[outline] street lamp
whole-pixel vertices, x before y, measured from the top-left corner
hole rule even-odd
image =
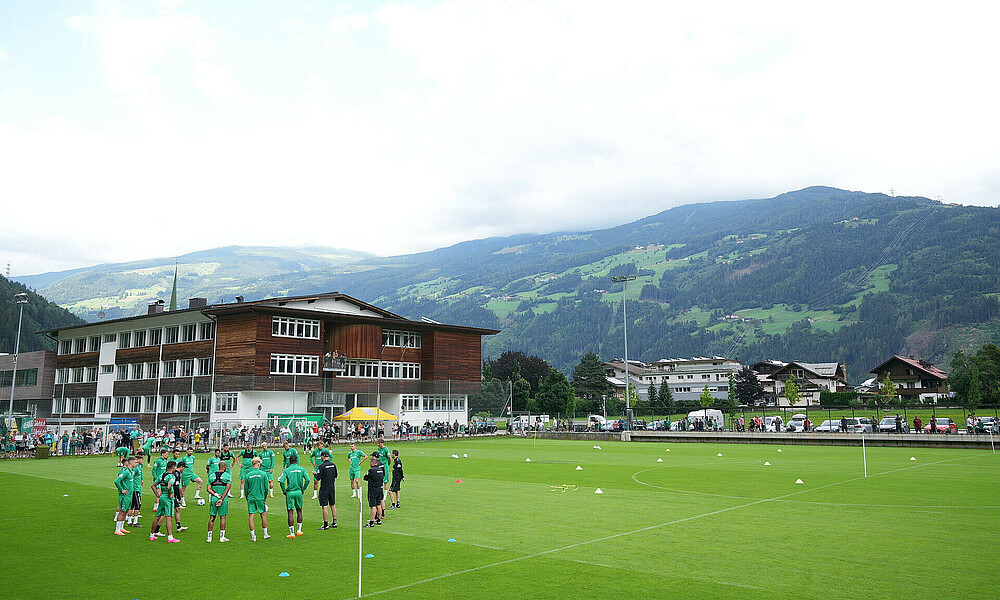
[[[627,283],[636,279],[636,275],[621,275],[623,276],[611,277],[612,282],[619,282],[623,283],[623,315],[624,337],[624,368],[626,387],[625,391],[626,403],[626,429],[631,429],[630,387],[628,354],[627,331],[627,323],[626,300]]]
[[[13,419],[14,415],[13,410],[13,406],[15,391],[15,385],[19,347],[19,343],[24,305],[28,303],[28,295],[25,293],[19,293],[14,295],[15,303],[19,305],[19,314],[17,334],[13,358],[10,400],[9,409],[9,416]]]

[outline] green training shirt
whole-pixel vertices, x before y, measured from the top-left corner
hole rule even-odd
[[[241,469],[247,471],[252,469],[252,459],[257,456],[256,452],[251,450],[250,455],[247,454],[246,449],[240,452],[239,456],[241,459]]]
[[[152,466],[152,473],[154,481],[158,481],[166,471],[167,459],[161,458],[157,458],[154,462]]]
[[[114,482],[114,483],[120,494],[124,492],[132,493],[133,489],[132,487],[133,483],[133,474],[131,469],[122,466],[119,473]]]
[[[181,460],[185,463],[186,467],[186,471],[193,472],[194,466],[197,458],[193,455],[188,455],[186,454],[181,457]]]
[[[143,481],[143,468],[141,464],[135,466],[132,471],[133,477],[133,483],[132,490],[141,492]]]
[[[267,471],[272,471],[274,467],[275,453],[269,449],[265,450],[258,451],[258,456],[262,459],[261,469]]]
[[[289,459],[292,456],[299,457],[299,454],[296,448],[291,447],[287,450],[284,450],[282,454],[283,461],[282,468],[283,470],[291,465]]]
[[[360,450],[355,450],[348,453],[348,457],[350,462],[351,469],[360,469],[360,464],[362,460],[366,455],[366,453]]]
[[[225,493],[227,485],[231,484],[232,480],[232,474],[228,471],[222,471],[218,477],[215,475],[220,471],[216,470],[209,475],[209,484],[213,492],[219,495],[221,495]]]
[[[284,493],[302,492],[308,487],[309,481],[309,475],[305,468],[300,465],[291,465],[284,470],[279,478],[279,484]]]
[[[333,452],[326,448],[321,447],[313,450],[310,455],[310,460],[314,466],[319,466],[323,461],[321,457],[322,452],[328,452],[332,459]]]
[[[260,469],[251,468],[246,474],[244,480],[245,495],[247,500],[251,500],[262,501],[266,499],[269,487],[269,481],[266,473]]]
[[[218,466],[221,461],[221,458],[213,456],[207,460],[207,471],[210,475],[218,470]]]

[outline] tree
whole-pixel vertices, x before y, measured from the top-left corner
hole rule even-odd
[[[734,375],[730,373],[729,378],[729,382],[727,398],[721,402],[720,400],[721,408],[727,413],[732,414],[738,406],[738,402],[736,398],[735,379]]]
[[[887,372],[884,379],[881,383],[878,394],[875,395],[875,400],[879,407],[886,407],[895,402],[898,396],[898,392],[897,385],[891,380],[888,372]]]
[[[573,387],[562,372],[554,368],[550,368],[549,373],[542,379],[539,391],[536,397],[539,407],[542,411],[554,416],[560,413],[565,413],[572,410],[574,398]]]
[[[519,373],[530,385],[530,393],[532,397],[537,393],[541,379],[547,374],[550,367],[546,361],[537,356],[529,355],[519,351],[506,351],[497,359],[489,362],[490,369],[494,376],[503,380],[512,380],[516,365]]]
[[[530,395],[530,384],[520,375],[520,367],[518,364],[511,375],[512,399],[512,409],[516,411],[521,411],[530,409],[529,405]]]
[[[698,400],[699,404],[705,409],[705,419],[707,422],[707,409],[715,402],[715,398],[711,394],[708,385],[705,385],[703,390]]]
[[[663,383],[659,389],[658,394],[658,407],[664,410],[666,414],[671,414],[675,405],[673,394],[668,384]]]
[[[573,371],[573,386],[579,396],[593,401],[598,402],[609,392],[609,385],[606,379],[602,363],[597,355],[593,352],[588,351],[583,355]]]
[[[648,387],[647,392],[647,401],[644,405],[651,407],[655,406],[658,402],[658,391],[654,383],[651,382]]]
[[[795,375],[789,377],[785,385],[784,394],[789,403],[789,406],[795,406],[798,402],[800,398],[799,387],[794,376]]]
[[[758,404],[762,398],[764,393],[764,389],[755,372],[749,366],[745,366],[732,378],[736,385],[731,384],[731,390],[735,387],[736,399],[739,404],[752,406]]]

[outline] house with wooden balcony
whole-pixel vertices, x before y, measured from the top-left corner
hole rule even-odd
[[[792,406],[785,393],[788,381],[794,377],[799,393],[799,399],[793,406],[818,405],[821,391],[836,392],[849,390],[845,365],[836,362],[816,363],[797,361],[792,361],[773,371],[768,377],[773,383],[775,395],[779,406]]]
[[[912,403],[935,402],[940,399],[946,398],[949,394],[947,374],[932,363],[913,357],[906,357],[895,355],[870,371],[877,379],[878,390],[882,388],[882,382],[887,375],[896,386],[899,397],[905,403]]]

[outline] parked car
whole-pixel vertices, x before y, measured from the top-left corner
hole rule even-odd
[[[777,416],[764,416],[764,428],[765,432],[777,432],[777,421],[781,418]]]
[[[951,418],[945,417],[936,417],[936,433],[957,433],[958,431],[957,425]],[[925,432],[931,432],[931,424],[929,423],[923,428]]]
[[[838,419],[836,420],[824,420],[819,426],[815,427],[814,431],[820,433],[840,433],[840,420]]]
[[[856,418],[847,418],[850,433],[874,433],[874,425],[869,417],[858,417]]]
[[[645,420],[633,420],[631,424],[631,430],[647,430],[647,424]]]
[[[882,418],[878,425],[878,432],[883,433],[896,433],[896,416],[887,416]],[[906,419],[901,419],[902,433],[909,433],[910,427]]]
[[[981,425],[983,433],[996,435],[1000,433],[1000,419],[994,416],[989,416],[985,417],[981,417]]]
[[[790,432],[804,432],[805,428],[804,423],[807,418],[806,414],[794,414],[785,427],[785,431]]]

